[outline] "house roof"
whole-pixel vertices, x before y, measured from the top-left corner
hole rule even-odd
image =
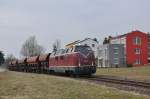
[[[124,37],[128,34],[122,34],[124,35],[119,35],[115,37],[111,37],[111,39],[115,39]]]
[[[84,40],[78,40],[70,43],[65,46],[68,46],[78,44],[83,42],[87,40],[92,40],[98,43],[98,42],[93,39],[89,38],[85,38]]]
[[[78,42],[80,42],[80,40],[78,40],[73,42],[72,42],[66,45],[67,46],[73,45],[77,43]]]
[[[137,32],[145,34],[147,34],[138,30],[134,30],[136,31],[132,31],[125,34],[116,36],[117,37],[113,37],[110,39],[115,39],[125,37],[127,35],[132,33]]]
[[[98,43],[99,42],[95,40],[90,38],[85,38],[85,39],[78,42],[76,43],[81,43],[87,40],[92,40]]]

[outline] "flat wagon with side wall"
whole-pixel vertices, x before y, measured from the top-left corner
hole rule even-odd
[[[8,69],[13,71],[17,71],[18,69],[18,64],[17,66],[18,61],[16,60],[14,60],[10,62],[9,63]]]
[[[50,53],[47,54],[43,55],[40,55],[39,58],[39,65],[40,67],[39,68],[41,73],[48,73],[49,72],[48,69],[49,65],[49,61]]]
[[[18,60],[19,71],[24,72],[28,71],[27,70],[27,61],[26,63],[27,59],[28,58],[25,58],[21,60]]]
[[[30,72],[37,72],[37,74],[40,70],[39,69],[40,66],[39,65],[39,56],[35,56],[27,58],[27,62],[26,60],[27,64],[26,67],[27,65],[26,69],[28,69],[25,71]]]

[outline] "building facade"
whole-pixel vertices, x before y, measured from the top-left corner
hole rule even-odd
[[[113,36],[110,40],[110,43],[113,44],[124,44],[125,54],[125,59],[128,66],[129,64],[135,66],[140,66],[144,65],[148,63],[148,38],[147,34],[140,31],[133,31],[131,32],[120,36],[114,37]]]
[[[148,64],[150,64],[150,34],[148,32],[147,36],[148,34]]]
[[[125,53],[124,49],[124,45],[122,44],[103,44],[105,45],[100,45],[98,49],[98,67],[124,67],[126,66],[125,59],[124,51]]]

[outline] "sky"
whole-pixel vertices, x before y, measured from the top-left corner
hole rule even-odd
[[[57,39],[61,40],[62,48],[63,48],[65,44],[69,43],[75,40],[81,40],[85,38],[97,38],[101,43],[104,37],[111,35],[114,36],[122,34],[135,30],[139,30],[145,32],[150,32],[150,0],[0,0],[0,49],[5,55],[12,54],[16,56],[16,57],[20,57],[20,50],[23,43],[31,36],[35,35],[38,42],[40,44],[46,49],[46,52],[52,52],[52,45],[55,41]]]

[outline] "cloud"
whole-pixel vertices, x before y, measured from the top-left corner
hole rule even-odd
[[[150,15],[149,11],[150,7],[149,5],[150,1],[148,0],[91,0],[0,0],[0,41],[1,49],[8,54],[8,53],[12,53],[19,56],[20,49],[22,44],[28,37],[32,35],[36,35],[39,42],[41,44],[47,49],[47,52],[51,50],[52,44],[56,39],[61,39],[62,44],[64,45],[69,42],[74,40],[81,39],[88,37],[92,37],[92,38],[96,37],[100,40],[103,40],[104,37],[110,35],[116,35],[116,33],[121,34],[131,31],[134,29],[138,29],[146,32],[150,31],[149,27],[150,25],[149,19]]]

